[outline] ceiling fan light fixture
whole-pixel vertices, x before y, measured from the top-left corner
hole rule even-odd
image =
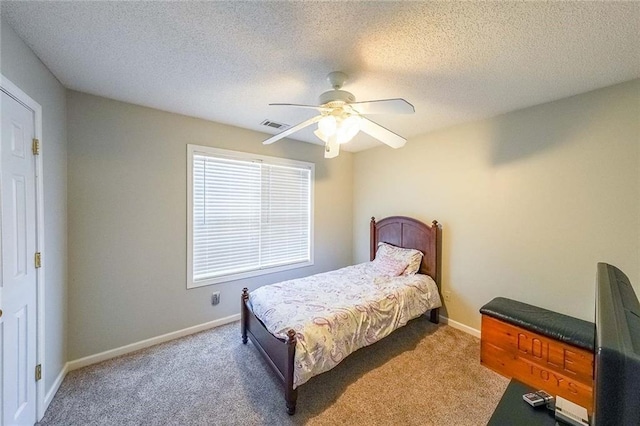
[[[337,132],[338,124],[336,118],[332,115],[325,115],[318,123],[318,131],[322,133],[326,139],[327,138]]]
[[[356,115],[351,115],[346,118],[342,120],[337,130],[337,139],[339,144],[343,144],[348,142],[354,138],[360,130],[360,116]]]
[[[360,130],[360,123],[361,117],[356,114],[350,114],[345,117],[331,114],[323,117],[318,123],[318,129],[314,133],[319,139],[328,144],[329,139],[334,136],[337,144],[343,144],[348,142],[354,138]]]

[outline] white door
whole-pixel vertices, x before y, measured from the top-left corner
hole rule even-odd
[[[32,141],[34,137],[34,112],[2,91],[1,115],[2,119],[1,154],[1,205],[2,277],[0,284],[0,308],[2,312],[0,319],[2,374],[1,386],[2,412],[1,424],[6,425],[33,425],[36,420],[36,385],[35,378],[36,356],[36,289],[37,283],[34,257],[36,250],[36,220],[35,157],[32,150]]]

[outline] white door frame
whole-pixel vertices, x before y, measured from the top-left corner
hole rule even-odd
[[[35,136],[40,142],[40,148],[39,155],[35,156],[36,190],[36,250],[42,254],[41,267],[36,269],[37,286],[36,291],[37,316],[36,325],[36,363],[42,365],[42,378],[36,384],[36,417],[39,422],[44,415],[45,408],[45,389],[44,385],[45,379],[45,348],[44,344],[45,326],[45,284],[45,276],[46,254],[44,250],[44,219],[43,164],[42,121],[42,109],[40,105],[4,76],[0,73],[0,89],[7,94],[34,112],[35,120],[34,124]]]

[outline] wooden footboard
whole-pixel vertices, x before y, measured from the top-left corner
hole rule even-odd
[[[297,389],[293,388],[294,361],[296,342],[296,333],[292,328],[288,332],[288,338],[286,341],[278,338],[272,335],[255,315],[252,311],[248,304],[249,295],[247,287],[242,290],[241,303],[241,326],[242,340],[244,344],[250,339],[267,362],[271,367],[283,384],[287,411],[289,415],[295,414],[297,395]]]

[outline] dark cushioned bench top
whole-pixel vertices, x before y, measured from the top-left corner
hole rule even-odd
[[[540,334],[590,351],[594,351],[594,339],[595,327],[594,323],[586,321],[538,307],[506,298],[498,297],[481,307],[480,313]]]

